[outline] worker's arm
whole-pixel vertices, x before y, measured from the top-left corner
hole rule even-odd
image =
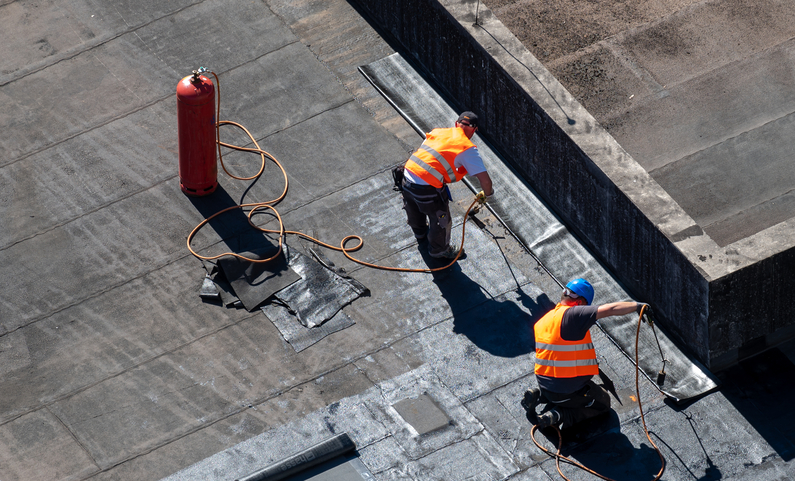
[[[493,195],[492,182],[488,173],[485,171],[474,175],[479,181],[482,190],[487,197]]]
[[[619,316],[628,314],[633,312],[637,312],[642,304],[635,302],[624,301],[622,302],[618,302],[606,304],[598,306],[596,315],[597,319],[613,316]]]

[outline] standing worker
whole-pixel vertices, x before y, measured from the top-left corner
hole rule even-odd
[[[476,146],[470,140],[478,128],[478,116],[468,110],[459,116],[453,128],[437,128],[426,134],[426,138],[420,147],[405,164],[402,185],[402,192],[408,224],[418,240],[429,239],[429,255],[434,258],[453,259],[458,255],[458,249],[450,244],[452,225],[449,208],[450,194],[447,184],[459,181],[467,174],[475,176],[480,182],[481,190],[476,197],[482,205],[493,193],[492,182],[486,170]]]
[[[528,419],[539,428],[562,424],[564,428],[569,428],[578,423],[610,410],[610,398],[608,392],[601,386],[594,383],[591,378],[599,373],[597,358],[589,330],[599,319],[612,316],[620,316],[640,311],[645,304],[634,302],[617,302],[591,307],[594,296],[594,289],[586,279],[575,279],[567,284],[556,307],[541,318],[534,326],[536,349],[535,373],[538,387],[526,391],[520,405],[526,410]],[[541,415],[537,415],[535,406],[543,402],[547,405]]]

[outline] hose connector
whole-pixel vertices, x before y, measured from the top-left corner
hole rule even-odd
[[[199,81],[199,76],[204,73],[208,71],[206,67],[200,67],[199,69],[195,70],[192,71],[193,75],[191,82],[194,83]]]

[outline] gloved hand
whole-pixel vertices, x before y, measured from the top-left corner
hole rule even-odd
[[[645,322],[647,319],[649,322],[653,322],[653,318],[652,309],[650,305],[645,303],[638,303],[637,310],[636,312],[640,313],[642,309],[644,314],[643,321]],[[645,305],[645,310],[643,310],[643,309]]]
[[[488,199],[488,198],[482,190],[476,195],[476,199],[480,205],[481,205],[485,204]]]

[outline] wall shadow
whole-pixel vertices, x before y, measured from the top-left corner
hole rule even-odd
[[[723,382],[720,391],[742,416],[756,430],[784,461],[788,462],[795,458],[795,413],[792,408],[792,400],[795,396],[795,364],[778,348],[774,348],[715,374]],[[682,409],[682,406],[676,405],[675,408]]]

